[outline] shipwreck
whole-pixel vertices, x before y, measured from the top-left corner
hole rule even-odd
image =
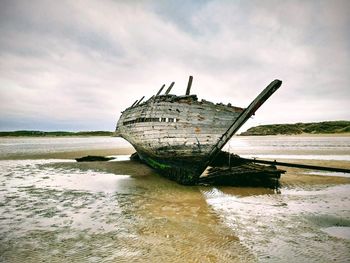
[[[281,85],[282,81],[274,80],[255,98],[247,108],[242,108],[230,105],[217,104],[204,100],[198,100],[197,96],[190,93],[193,78],[190,75],[185,95],[178,96],[170,93],[174,83],[174,81],[162,95],[165,84],[154,96],[143,102],[144,97],[136,101],[129,107],[123,111],[117,123],[115,134],[127,140],[135,149],[140,159],[163,175],[182,184],[189,185],[198,184],[200,177],[205,170],[216,158],[224,146],[238,130]]]

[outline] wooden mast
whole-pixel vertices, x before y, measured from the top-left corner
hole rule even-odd
[[[239,116],[232,124],[229,128],[221,137],[216,145],[212,149],[209,155],[207,161],[203,165],[203,171],[217,155],[221,150],[224,146],[238,130],[260,107],[282,84],[282,81],[276,79],[269,84],[256,98]]]
[[[141,102],[145,97],[144,95],[137,103],[135,106],[139,105]]]
[[[186,95],[190,95],[190,91],[193,79],[193,76],[189,76],[189,79],[186,91]]]
[[[171,90],[175,83],[176,82],[172,82],[168,88],[165,93],[165,95],[169,94]]]
[[[157,92],[156,96],[158,96],[162,91],[165,86],[165,85],[164,83],[158,92]]]

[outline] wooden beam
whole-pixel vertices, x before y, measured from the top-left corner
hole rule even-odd
[[[282,166],[288,167],[292,167],[306,169],[321,170],[326,171],[339,172],[346,173],[350,173],[350,169],[339,168],[333,167],[318,166],[312,165],[308,165],[302,164],[290,163],[274,161],[261,160],[244,158],[239,158],[243,161],[257,163],[268,164]]]
[[[144,98],[146,96],[143,96],[138,102],[135,106],[139,105]]]
[[[131,106],[131,107],[135,106],[135,105],[138,101],[137,99]]]
[[[216,145],[215,144],[210,153],[207,162],[203,165],[205,166],[203,170],[207,167],[210,162],[214,159],[224,146],[230,139],[238,130],[260,107],[282,84],[282,81],[278,80],[274,80],[256,97],[246,109],[242,111],[238,118],[234,121],[228,129],[221,137]]]
[[[169,93],[174,85],[175,83],[176,82],[172,82],[168,88],[165,93],[166,95],[169,94]]]
[[[158,92],[157,92],[156,96],[160,95],[160,94],[165,86],[165,85],[164,83]]]
[[[189,79],[186,91],[186,95],[190,95],[190,91],[193,79],[193,76],[189,76]]]

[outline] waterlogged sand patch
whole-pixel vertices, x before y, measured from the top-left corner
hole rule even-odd
[[[17,168],[17,172],[22,174],[20,179],[12,173],[8,173],[2,178],[3,192],[0,204],[0,211],[2,215],[0,223],[2,227],[0,231],[6,236],[11,235],[14,229],[17,236],[29,231],[39,229],[49,229],[64,226],[77,227],[81,229],[88,229],[96,231],[99,229],[107,229],[111,227],[109,224],[99,220],[99,216],[104,215],[106,208],[113,210],[113,214],[120,212],[118,200],[124,199],[126,189],[119,189],[118,186],[128,181],[133,180],[128,176],[122,175],[118,176],[113,174],[99,173],[91,171],[85,172],[75,169],[68,169],[67,171],[51,168],[39,161],[37,165],[29,166],[21,161],[16,161],[17,164],[11,166]],[[107,206],[105,202],[112,202]]]
[[[50,159],[72,159],[83,157],[88,155],[99,156],[105,156],[126,155],[130,155],[136,151],[131,147],[126,147],[124,148],[98,149],[74,150],[63,150],[60,152],[55,152],[55,151],[44,153],[30,153],[32,152],[27,153],[23,152],[15,153],[11,154],[1,155],[0,160],[27,160]]]
[[[323,230],[324,226],[309,220],[308,214],[333,213],[338,220],[344,216],[337,211],[344,211],[346,215],[350,209],[345,207],[350,201],[347,196],[347,188],[342,186],[338,188],[329,188],[330,185],[349,184],[349,178],[311,174],[307,174],[308,170],[290,169],[282,178],[282,185],[289,187],[277,190],[261,188],[243,188],[221,187],[219,191],[213,188],[204,195],[209,199],[218,197],[231,205],[236,204],[228,214],[222,211],[226,209],[225,205],[219,206],[221,210],[210,211],[200,200],[182,189],[189,189],[164,180],[164,185],[171,185],[170,189],[159,190],[160,185],[154,184],[146,201],[144,200],[138,212],[146,224],[140,228],[137,233],[146,244],[159,246],[171,243],[175,240],[186,239],[182,246],[177,246],[178,254],[185,258],[192,258],[185,247],[199,245],[198,251],[204,250],[210,253],[201,259],[217,260],[221,258],[227,261],[233,260],[235,252],[242,260],[242,250],[249,256],[247,262],[251,256],[251,249],[260,262],[280,261],[286,258],[293,259],[317,259],[323,258],[340,261],[348,257],[349,244],[332,239],[331,235]],[[79,164],[79,169],[95,169],[103,171],[114,172],[126,169],[132,176],[149,180],[156,177],[150,169],[150,174],[144,172],[147,168],[142,165],[134,171],[129,167],[134,163],[126,162],[118,162],[117,166],[107,163],[91,164]],[[227,225],[234,230],[230,235],[226,233],[220,222],[232,221]],[[220,257],[216,252],[229,249],[233,252]],[[177,253],[166,246],[162,248],[165,254]],[[77,164],[67,163],[63,166],[76,166]],[[181,201],[177,202],[177,196],[181,196]],[[305,243],[309,244],[307,249],[303,248]],[[325,225],[331,228],[335,225]]]
[[[320,229],[329,235],[337,238],[344,239],[350,241],[350,215],[342,216],[344,217],[333,215],[325,214],[318,215],[320,216],[312,215],[307,218],[315,224],[321,227]],[[350,207],[348,207],[344,209],[350,209]],[[348,199],[348,204],[350,201],[350,199]]]
[[[323,228],[322,230],[331,236],[344,239],[350,240],[350,226],[346,227],[338,226],[332,226],[334,227]]]
[[[148,166],[135,161],[116,161],[112,162],[82,162],[60,163],[50,164],[49,166],[55,167],[55,169],[77,169],[85,172],[88,171],[92,171],[108,173],[116,175],[129,175],[133,177],[146,177],[155,175],[155,171]]]
[[[348,239],[335,237],[333,228],[342,229],[349,227],[344,220],[349,220],[349,178],[316,174],[309,174],[310,170],[287,169],[287,174],[281,176],[282,187],[278,190],[262,188],[217,187],[185,187],[161,177],[146,165],[130,161],[79,163],[67,159],[89,155],[115,155],[114,150],[94,150],[41,155],[46,158],[61,156],[67,160],[9,160],[1,164],[0,191],[0,261],[9,262],[67,262],[127,262],[181,262],[185,259],[190,262],[241,262],[322,261],[345,261],[349,258],[350,244]],[[349,168],[349,162],[344,161],[307,160],[307,164],[324,165]]]
[[[1,198],[0,213],[4,216],[0,218],[0,261],[9,262],[41,262],[45,261],[96,262],[152,262],[156,259],[163,262],[183,262],[184,258],[189,261],[214,262],[254,262],[256,258],[240,242],[225,225],[221,224],[217,216],[208,207],[197,187],[184,187],[159,176],[146,166],[135,162],[87,163],[63,162],[32,160],[18,160],[16,161],[2,161],[9,167],[4,169],[5,173],[0,179],[3,186],[4,194]]]
[[[288,167],[278,166],[278,168],[286,170],[285,174],[281,176],[281,180],[280,181],[282,186],[301,185],[321,185],[328,186],[326,185],[346,184],[350,184],[350,177],[346,174],[344,177],[343,173],[337,174],[330,172],[321,172],[317,170],[303,169]],[[285,162],[296,163],[310,165],[330,167],[335,167],[339,168],[350,169],[350,162],[348,161],[317,160],[304,160],[300,159],[296,160],[285,160],[281,159],[280,161]]]
[[[335,238],[336,231],[345,230],[350,226],[350,209],[349,185],[342,185],[331,187],[303,185],[298,189],[294,188],[288,189],[283,188],[278,192],[267,192],[256,190],[257,196],[251,188],[252,196],[246,195],[238,188],[225,189],[215,188],[209,191],[203,191],[209,205],[213,207],[224,223],[234,230],[241,243],[249,247],[261,262],[328,262],[335,261],[346,262],[350,255],[350,243],[348,239]]]
[[[135,262],[148,252],[146,249],[137,247],[131,241],[130,234],[126,232],[122,234],[118,231],[102,232],[92,234],[85,231],[76,231],[68,228],[51,231],[43,230],[37,230],[28,232],[26,236],[15,240],[10,240],[0,246],[0,258],[5,262]]]
[[[298,186],[296,187],[306,186],[304,187],[311,186],[322,185],[325,187],[340,184],[350,184],[350,178],[344,177],[328,176],[313,174],[310,175],[306,170],[303,174],[303,171],[286,168],[287,172],[281,177],[280,182],[282,187],[293,187]]]
[[[327,176],[344,177],[350,177],[350,173],[336,172],[319,171],[315,171],[316,170],[312,171],[306,172],[303,174],[318,175],[323,176]]]
[[[26,165],[17,163],[17,168],[22,174],[22,182],[12,174],[7,174],[4,181],[6,189],[5,193],[1,198],[0,214],[4,216],[0,217],[0,261],[7,262],[41,262],[46,261],[50,262],[95,261],[107,261],[114,262],[124,260],[133,262],[145,252],[142,247],[139,248],[132,242],[136,234],[134,227],[135,217],[131,211],[134,195],[126,190],[118,192],[118,187],[112,190],[111,186],[123,180],[112,181],[109,174],[100,174],[102,181],[107,179],[107,183],[111,185],[108,189],[102,185],[93,186],[96,181],[92,171],[86,172],[82,178],[82,171],[71,169],[65,175],[61,169],[56,170],[46,164],[38,164],[32,168]],[[43,180],[41,173],[49,174]],[[130,181],[130,176],[124,176],[124,180]],[[72,184],[75,175],[79,179]],[[119,177],[113,174],[114,179]]]
[[[314,155],[310,154],[306,155],[298,154],[255,154],[247,155],[243,154],[245,155],[241,155],[241,157],[246,158],[254,158],[266,160],[266,159],[277,160],[282,160],[280,159],[289,160],[312,160],[343,161],[350,161],[350,155]]]

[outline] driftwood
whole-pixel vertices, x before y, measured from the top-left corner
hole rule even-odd
[[[277,169],[278,168],[272,166],[268,166],[258,165],[250,163],[248,163],[235,166],[227,167],[210,167],[207,171],[206,176],[200,177],[199,180],[199,184],[210,185],[219,185],[242,186],[256,186],[275,187],[279,186],[279,181],[281,174],[285,172],[285,171]]]
[[[243,186],[253,186],[278,187],[281,175],[286,171],[278,169],[273,165],[268,166],[264,165],[255,164],[251,162],[247,162],[245,159],[241,158],[237,155],[221,151],[215,159],[211,163],[205,174],[199,178],[199,184],[212,185],[220,185]]]
[[[114,157],[95,156],[91,156],[90,155],[86,156],[79,158],[74,159],[78,162],[86,162],[103,161],[109,161],[115,159]]]

